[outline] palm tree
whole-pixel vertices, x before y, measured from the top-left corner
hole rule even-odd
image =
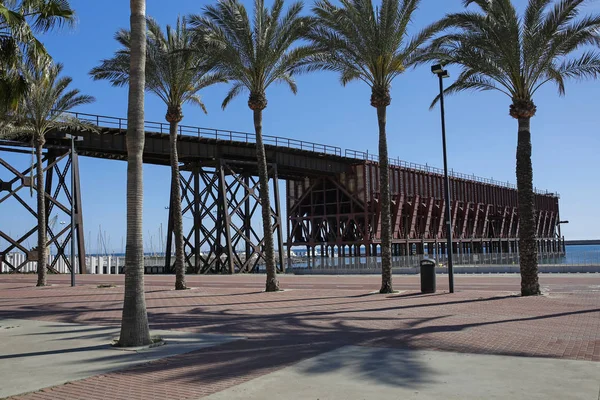
[[[61,64],[53,64],[44,57],[37,63],[34,69],[26,70],[25,78],[29,87],[27,94],[22,100],[19,110],[17,123],[8,126],[9,136],[19,135],[29,137],[35,146],[36,160],[36,177],[35,182],[37,193],[38,243],[38,277],[37,286],[46,286],[47,239],[46,232],[47,227],[45,203],[45,194],[43,160],[43,148],[46,136],[50,132],[56,130],[74,130],[82,126],[81,122],[64,114],[78,106],[88,104],[94,101],[93,97],[80,94],[78,89],[68,89],[73,80],[69,77],[59,77],[63,68]]]
[[[44,45],[35,38],[35,33],[42,33],[65,24],[73,24],[75,20],[75,15],[67,0],[0,0],[0,111],[4,117],[9,111],[15,108],[28,89],[24,79],[22,66],[27,63],[22,61],[29,58],[34,59],[47,55]]]
[[[17,61],[0,62],[3,66],[0,67],[0,118],[5,121],[10,119],[15,116],[16,110],[18,107],[19,102],[27,92],[28,86],[24,76],[22,64]]]
[[[190,17],[190,23],[204,40],[203,44],[213,52],[217,70],[234,83],[222,104],[222,109],[226,108],[230,101],[244,91],[249,92],[248,106],[253,111],[255,132],[264,237],[264,248],[267,275],[266,292],[279,291],[279,286],[276,273],[273,237],[266,158],[262,135],[262,112],[267,106],[266,90],[271,84],[280,82],[287,84],[293,93],[298,92],[293,76],[298,71],[302,62],[310,53],[310,49],[302,46],[291,47],[307,33],[310,26],[310,18],[300,16],[303,7],[301,3],[293,3],[283,15],[283,0],[275,0],[270,11],[264,4],[264,0],[255,0],[253,20],[251,23],[244,5],[236,0],[220,0],[217,4],[204,7],[204,16],[195,15]]]
[[[435,25],[430,26],[411,38],[407,35],[408,26],[421,0],[383,0],[380,8],[375,8],[371,0],[341,0],[341,6],[336,6],[328,0],[316,1],[313,11],[316,16],[316,23],[309,36],[319,52],[311,58],[311,69],[320,69],[338,72],[343,86],[354,80],[360,80],[368,84],[371,89],[370,103],[377,111],[379,138],[381,230],[382,284],[380,293],[393,293],[391,263],[391,243],[392,239],[389,176],[389,165],[386,129],[386,111],[391,102],[390,90],[393,80],[418,62],[423,52],[422,46],[436,31]]]
[[[206,114],[206,109],[199,95],[199,91],[213,84],[225,81],[221,75],[209,73],[213,65],[203,52],[196,51],[195,42],[185,20],[178,19],[175,28],[167,26],[165,35],[158,24],[153,18],[147,18],[148,30],[146,68],[146,89],[161,99],[167,106],[166,119],[170,125],[171,169],[171,199],[170,208],[173,221],[173,230],[175,238],[175,252],[176,290],[186,289],[184,259],[183,226],[181,207],[181,193],[179,175],[179,165],[177,149],[177,139],[178,125],[183,118],[182,107],[184,103],[197,104]],[[93,69],[90,73],[94,79],[109,79],[114,86],[122,86],[129,83],[129,65],[131,57],[131,36],[129,31],[120,29],[115,38],[123,46],[112,59],[103,60],[100,66]]]
[[[151,340],[149,330],[144,288],[144,260],[142,215],[143,201],[143,153],[145,140],[144,121],[145,76],[146,54],[146,0],[130,0],[131,39],[128,106],[128,119],[126,139],[127,151],[127,219],[124,299],[120,337],[118,344],[122,347],[132,347],[150,344]]]
[[[479,13],[471,11],[447,15],[440,23],[446,33],[432,42],[430,57],[449,65],[459,65],[462,70],[455,83],[448,87],[445,92],[451,94],[467,90],[497,90],[511,98],[509,115],[518,120],[518,134],[516,158],[516,172],[518,193],[519,229],[519,244],[521,279],[521,292],[523,296],[539,294],[537,255],[531,146],[530,119],[537,113],[533,95],[546,83],[556,83],[560,96],[565,94],[565,79],[570,78],[594,78],[600,74],[600,53],[592,50],[582,51],[586,45],[600,45],[600,15],[577,18],[584,0],[529,0],[523,17],[519,16],[510,0],[465,0],[463,5],[468,6],[473,3],[479,7]]]

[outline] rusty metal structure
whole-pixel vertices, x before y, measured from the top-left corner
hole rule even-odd
[[[380,242],[379,171],[377,157],[371,154],[288,138],[264,135],[269,170],[272,198],[273,229],[279,269],[284,270],[285,245],[289,256],[293,248],[302,247],[312,254],[348,256],[377,255]],[[255,154],[254,134],[180,125],[179,130],[179,155],[181,163],[182,213],[193,225],[183,233],[188,271],[198,273],[231,273],[256,271],[263,257],[262,229],[252,218],[261,211]],[[454,251],[460,253],[517,252],[519,223],[516,188],[509,184],[452,172],[451,177],[452,217],[454,229]],[[443,254],[445,250],[445,233],[442,228],[443,204],[443,184],[441,170],[430,167],[390,159],[393,218],[393,251],[395,255],[420,254]],[[78,156],[126,160],[125,134],[127,125],[126,119],[79,113],[74,113],[75,117],[99,127],[100,132],[77,132],[82,140],[78,143],[76,156],[71,158],[69,144],[58,134],[48,135],[45,156],[47,215],[55,206],[66,212],[71,201],[75,202],[79,265],[85,265],[82,210],[79,180]],[[536,199],[539,249],[541,253],[564,253],[564,241],[560,234],[558,194],[538,191]],[[33,209],[19,199],[19,192],[30,185],[29,176],[31,165],[21,173],[2,158],[2,152],[27,153],[27,143],[0,141],[0,165],[15,175],[10,181],[0,182],[0,212],[4,200],[12,196],[29,212],[36,215]],[[144,163],[169,166],[169,125],[147,121]],[[0,251],[0,257],[11,251],[23,251],[31,259],[33,252],[22,243],[38,229],[34,227],[24,236],[12,239],[0,226],[0,234],[10,245]],[[65,257],[64,250],[71,239],[67,225],[58,233],[47,227],[50,241],[57,244],[59,251],[55,258]],[[284,239],[279,183],[285,180],[287,233]],[[165,266],[170,267],[172,262],[172,216],[169,216]],[[66,178],[69,171],[76,174],[76,186],[74,196],[69,192]],[[66,193],[67,205],[57,200],[60,191]],[[20,269],[19,265],[10,267],[16,272]],[[60,169],[59,161],[67,163]]]
[[[346,157],[362,161],[353,163],[345,172],[331,176],[323,176],[288,182],[287,189],[288,213],[288,246],[306,246],[308,253],[314,255],[319,247],[321,256],[338,255],[367,256],[378,255],[381,239],[379,169],[376,156],[347,149]],[[480,253],[517,253],[519,224],[516,188],[510,184],[451,172],[451,208],[454,252],[459,254]],[[432,167],[391,159],[390,181],[392,201],[393,255],[430,254],[444,254],[446,250],[446,234],[443,223],[444,212],[443,171]],[[564,242],[560,236],[559,213],[559,198],[556,194],[537,191],[536,198],[538,243],[540,253],[564,253]]]
[[[68,143],[56,146],[49,145],[43,156],[45,183],[45,202],[48,242],[48,246],[54,245],[57,251],[50,261],[47,266],[50,271],[56,272],[55,267],[59,259],[63,259],[69,269],[73,268],[69,258],[65,255],[71,240],[71,220],[74,222],[79,266],[85,266],[85,246],[83,230],[83,219],[79,173],[79,161],[76,153],[73,157]],[[33,218],[29,229],[22,235],[13,238],[7,233],[4,227],[0,224],[0,237],[8,243],[4,248],[0,247],[0,261],[9,267],[11,271],[18,272],[30,261],[38,261],[36,248],[25,245],[31,240],[37,244],[37,210],[27,203],[28,191],[30,197],[36,198],[35,172],[38,164],[33,162],[19,170],[0,157],[0,167],[8,172],[8,178],[0,179],[0,208],[10,200],[16,200],[23,209]],[[31,151],[24,149],[22,143],[14,142],[4,142],[5,146],[0,146],[0,152],[6,152],[31,155]],[[50,217],[55,210],[67,217],[64,225],[58,230],[49,223]],[[24,261],[15,265],[6,255],[16,251],[26,254]],[[72,193],[69,177],[72,172],[75,176],[75,183]],[[71,204],[75,213],[71,219]],[[85,268],[81,268],[79,273],[85,273]]]
[[[182,199],[182,214],[192,219],[193,223],[188,233],[184,233],[184,247],[187,269],[194,273],[230,273],[255,271],[260,261],[265,259],[262,249],[264,240],[261,234],[252,223],[253,216],[261,211],[262,203],[260,199],[258,179],[253,175],[254,164],[244,161],[231,161],[220,159],[215,167],[206,167],[196,162],[186,166],[190,169],[187,178],[185,172],[181,173]],[[271,228],[277,241],[275,248],[278,252],[278,265],[281,272],[284,264],[283,259],[284,255],[281,214],[279,208],[279,189],[276,165],[270,165],[269,172],[271,186],[270,190],[276,200],[271,208],[272,222]],[[168,236],[165,265],[172,266],[171,258],[173,235],[172,213],[169,213]],[[203,253],[202,248],[208,249]]]

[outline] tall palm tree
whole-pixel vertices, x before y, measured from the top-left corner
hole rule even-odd
[[[316,23],[309,36],[319,52],[311,58],[311,69],[320,69],[338,72],[343,86],[354,80],[360,80],[368,84],[371,89],[370,103],[377,111],[379,138],[381,233],[382,281],[380,293],[389,293],[393,292],[391,262],[391,245],[392,237],[389,177],[389,165],[386,126],[386,111],[391,102],[390,90],[393,80],[418,62],[423,52],[422,46],[437,30],[433,24],[411,38],[408,34],[408,26],[421,0],[383,0],[380,8],[375,8],[371,0],[341,0],[341,6],[337,6],[328,0],[316,1],[313,11],[316,16]]]
[[[270,200],[269,196],[268,173],[262,135],[262,114],[267,105],[266,90],[271,84],[281,82],[287,84],[293,93],[298,92],[293,76],[298,71],[302,62],[310,52],[309,48],[302,46],[292,47],[307,33],[310,26],[310,18],[300,16],[303,6],[300,2],[292,4],[284,15],[283,10],[284,5],[283,0],[275,0],[271,9],[266,8],[263,0],[255,0],[253,20],[251,21],[243,4],[236,0],[221,0],[215,5],[205,6],[203,16],[196,15],[190,16],[190,23],[205,41],[205,45],[213,52],[217,70],[234,83],[222,104],[223,110],[232,99],[244,91],[249,92],[248,106],[253,111],[254,121],[264,237],[264,247],[267,275],[266,292],[278,291],[279,287],[276,272]]]
[[[128,119],[126,139],[127,151],[127,219],[124,299],[120,337],[118,344],[123,347],[132,347],[146,345],[151,342],[149,330],[144,288],[144,260],[143,237],[143,153],[145,140],[144,119],[145,77],[146,53],[146,0],[130,0],[131,50],[129,80],[128,109]]]
[[[206,109],[199,95],[199,91],[213,84],[225,81],[221,74],[210,73],[213,65],[204,52],[197,51],[194,37],[185,20],[178,19],[175,28],[168,25],[165,34],[155,19],[147,18],[148,27],[146,69],[146,89],[161,99],[167,106],[166,119],[170,125],[171,185],[171,199],[170,208],[173,221],[173,229],[175,240],[175,252],[176,290],[186,289],[184,257],[183,224],[181,209],[181,194],[177,145],[178,124],[183,120],[182,104],[187,103],[198,105],[206,114]],[[115,37],[122,47],[113,58],[104,61],[90,72],[94,79],[108,79],[115,86],[122,86],[129,83],[129,67],[131,56],[131,36],[129,31],[121,29]]]
[[[27,90],[22,68],[24,59],[29,58],[35,59],[41,56],[48,55],[42,43],[37,40],[35,34],[45,32],[65,24],[72,25],[75,20],[75,15],[67,0],[0,0],[0,111],[4,117],[10,109],[14,109]]]
[[[37,194],[38,242],[38,277],[37,286],[46,286],[47,236],[47,230],[43,160],[43,148],[46,136],[49,132],[59,129],[69,130],[78,129],[82,123],[65,115],[65,112],[69,111],[78,106],[88,104],[94,101],[93,97],[80,94],[79,90],[68,88],[73,80],[69,77],[60,77],[63,68],[61,64],[53,64],[44,57],[33,69],[27,70],[25,75],[29,88],[27,94],[22,100],[19,110],[17,123],[8,127],[9,135],[21,135],[30,137],[35,147],[36,159],[36,177],[35,182]]]
[[[467,11],[448,15],[439,23],[447,32],[433,41],[429,57],[450,65],[457,65],[463,68],[455,83],[446,89],[447,94],[470,90],[496,90],[508,96],[512,101],[509,114],[518,121],[518,134],[516,158],[516,172],[518,193],[519,229],[519,244],[521,279],[521,292],[523,296],[539,294],[536,234],[531,147],[530,119],[537,113],[533,99],[535,94],[546,83],[556,83],[560,96],[565,94],[565,79],[570,78],[594,78],[600,75],[600,52],[592,50],[583,51],[587,45],[600,46],[600,14],[578,18],[584,0],[529,0],[523,17],[519,16],[510,0],[465,0],[463,5],[468,6],[473,3],[479,8],[478,12]]]

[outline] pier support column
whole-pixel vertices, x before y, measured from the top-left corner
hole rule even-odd
[[[49,255],[49,259],[44,262],[50,272],[58,272],[61,262],[68,266],[68,270],[77,266],[71,266],[70,257],[66,253],[66,249],[70,249],[71,240],[76,240],[77,262],[81,275],[86,273],[86,262],[80,182],[79,165],[77,153],[71,154],[71,144],[70,139],[50,149],[44,149],[42,161],[45,178],[45,194],[47,245],[56,247],[56,253]],[[0,237],[5,238],[5,244],[0,247],[0,259],[10,272],[22,272],[37,262],[37,251],[28,245],[37,235],[37,210],[27,205],[25,198],[30,196],[29,190],[35,192],[35,179],[37,164],[31,164],[31,150],[17,147],[3,147],[0,154],[11,153],[10,163],[0,157],[0,174],[6,181],[0,179],[0,216],[7,212],[18,213],[23,212],[33,223],[29,226],[25,226],[21,236],[12,238],[10,234],[1,230],[5,227],[0,224]],[[15,200],[17,207],[8,211],[2,208],[10,200]],[[52,218],[66,221],[64,225],[52,224]],[[74,224],[75,238],[71,238],[71,219]],[[71,177],[74,185],[71,189]],[[75,211],[71,216],[71,207]],[[9,260],[8,254],[14,255]]]

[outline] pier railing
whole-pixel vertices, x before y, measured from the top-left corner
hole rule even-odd
[[[191,126],[179,124],[177,130],[178,134],[200,138],[243,143],[256,143],[256,135],[253,133]],[[342,156],[342,149],[339,147],[284,137],[268,135],[263,135],[263,144],[313,152],[337,156]],[[127,130],[127,119],[122,118],[74,112],[68,114],[80,120],[99,127],[123,130]],[[161,122],[144,121],[144,129],[148,132],[154,132],[164,134],[170,134],[170,124]]]
[[[381,274],[381,257],[316,257],[293,257],[286,260],[286,268],[287,272],[316,273],[361,273]],[[538,254],[538,261],[541,272],[600,272],[600,251],[586,251],[582,252],[568,251],[567,254]],[[474,272],[519,272],[519,254],[454,254],[454,264],[457,268],[462,266],[462,273],[470,270]],[[124,262],[124,257],[115,255],[87,255],[86,260],[86,270],[88,274],[115,274],[122,273]],[[434,257],[439,268],[446,268],[447,260],[445,255],[415,255],[411,256],[392,256],[392,265],[397,272],[404,268],[413,268],[418,269],[419,262],[424,258]],[[168,273],[164,270],[165,260],[164,255],[145,255],[144,262],[146,273]],[[26,255],[16,252],[7,254],[7,258],[14,266],[26,261]],[[69,273],[68,264],[62,259],[54,266],[58,273],[65,274]],[[23,273],[35,273],[37,269],[37,262],[27,262],[21,271]],[[0,261],[0,273],[11,273],[10,267]],[[53,255],[48,255],[48,262],[52,260]],[[78,264],[76,271],[79,272]]]
[[[313,152],[323,154],[376,162],[380,161],[379,157],[372,153],[348,149],[343,152],[340,147],[295,139],[270,135],[263,135],[263,144]],[[253,133],[190,126],[179,124],[177,134],[215,140],[244,143],[255,143],[257,136]],[[76,112],[68,112],[64,114],[69,115],[98,127],[117,129],[123,131],[127,129],[127,119],[123,118]],[[458,179],[468,180],[512,189],[516,189],[516,185],[509,182],[503,182],[491,179],[460,173],[450,169],[449,176]],[[394,166],[437,174],[443,174],[443,170],[432,166],[408,162],[395,158],[389,158],[389,164]],[[170,124],[164,122],[144,121],[144,127],[145,131],[166,134],[170,133]],[[559,196],[557,193],[535,189],[536,194]]]
[[[294,257],[287,260],[287,272],[338,274],[348,273],[367,274],[381,274],[381,257],[317,257]],[[590,251],[588,252],[569,252],[565,254],[556,253],[538,254],[538,263],[541,272],[600,272],[600,251]],[[493,254],[454,254],[453,258],[455,267],[461,267],[461,272],[471,272],[476,273],[487,272],[491,273],[508,272],[519,273],[519,254],[495,253]],[[443,269],[447,268],[447,255],[414,255],[410,256],[392,256],[392,267],[398,272],[405,268],[412,268],[418,271],[420,261],[426,258],[433,258],[438,268]]]
[[[504,182],[482,177],[457,172],[451,169],[448,172],[449,177],[459,179],[477,182],[516,190],[517,186],[509,182]],[[445,170],[436,167],[415,163],[403,161],[398,158],[389,158],[389,162],[390,166],[395,166],[406,169],[410,169],[434,174],[443,175]],[[344,155],[345,157],[374,162],[379,162],[379,155],[356,150],[346,149]],[[535,189],[535,193],[542,195],[546,195],[559,196],[558,193],[550,192],[547,190],[543,190]]]

